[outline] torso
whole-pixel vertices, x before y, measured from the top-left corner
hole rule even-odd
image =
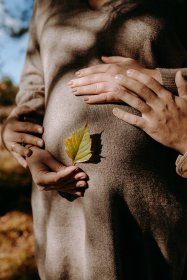
[[[43,203],[42,209],[46,207],[50,218],[46,225],[42,216],[40,220],[41,228],[46,227],[47,232],[45,241],[48,246],[48,250],[45,261],[46,266],[53,262],[53,270],[58,271],[57,275],[64,274],[61,278],[54,276],[53,271],[47,271],[51,277],[42,279],[94,280],[99,279],[106,280],[125,279],[116,277],[116,269],[117,263],[123,266],[123,255],[117,255],[115,244],[123,247],[126,241],[121,239],[121,235],[119,227],[114,234],[113,227],[124,223],[123,231],[126,224],[124,210],[126,204],[133,217],[143,230],[150,230],[153,225],[160,230],[160,243],[164,243],[165,234],[160,224],[164,227],[169,223],[169,227],[177,222],[172,219],[172,210],[181,211],[179,204],[175,197],[175,192],[169,191],[174,181],[178,181],[173,164],[175,154],[152,140],[143,132],[115,118],[112,113],[113,104],[94,105],[90,106],[85,104],[81,97],[74,97],[67,85],[68,81],[74,77],[75,71],[83,67],[100,63],[100,55],[119,55],[136,58],[144,64],[152,68],[159,64],[151,48],[156,41],[162,25],[157,18],[151,19],[145,16],[130,18],[113,13],[113,6],[105,5],[96,11],[91,9],[84,3],[77,5],[72,1],[71,8],[58,8],[48,19],[40,34],[40,44],[46,87],[46,110],[44,122],[44,136],[47,149],[58,159],[66,165],[72,164],[64,150],[63,140],[87,121],[97,148],[95,154],[100,153],[99,144],[102,145],[101,154],[102,158],[93,159],[93,162],[78,165],[90,176],[89,187],[83,199],[77,199],[72,202],[56,193],[40,194],[35,190],[33,197],[33,209],[40,210],[36,208]],[[162,215],[159,221],[150,220],[162,207]],[[133,108],[123,105],[114,105],[119,107],[132,112]],[[170,215],[170,222],[166,221],[165,216]],[[65,272],[63,265],[67,267],[70,272]],[[59,261],[53,261],[54,254]],[[52,249],[50,245],[52,239],[54,243]],[[75,262],[78,267],[75,273]],[[168,173],[174,174],[168,178]],[[157,22],[158,28],[154,29]],[[99,262],[99,270],[96,268]],[[70,239],[73,245],[69,243]]]

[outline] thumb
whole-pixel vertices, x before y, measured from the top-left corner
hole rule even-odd
[[[175,80],[178,91],[179,96],[184,98],[187,99],[187,82],[184,77],[182,73],[182,71],[179,71],[176,73]]]
[[[109,56],[111,57],[102,56],[101,58],[103,62],[109,64],[120,63],[126,59],[126,58],[119,56]]]

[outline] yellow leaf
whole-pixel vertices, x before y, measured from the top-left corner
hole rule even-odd
[[[85,162],[89,160],[92,155],[91,148],[91,140],[90,133],[88,125],[88,123],[86,123],[85,126],[72,133],[70,137],[64,140],[65,150],[69,157],[72,159],[74,165],[75,164],[79,162]]]

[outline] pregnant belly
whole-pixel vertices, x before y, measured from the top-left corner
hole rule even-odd
[[[175,196],[175,191],[179,192],[181,186],[184,184],[176,174],[174,165],[176,154],[172,151],[157,143],[139,129],[128,124],[116,118],[112,113],[112,108],[117,106],[122,107],[130,112],[134,112],[132,108],[122,105],[105,104],[101,105],[90,105],[84,104],[82,97],[75,97],[66,86],[67,82],[56,87],[48,100],[44,124],[45,131],[44,136],[46,147],[55,157],[66,165],[72,165],[71,161],[67,156],[64,150],[64,139],[70,136],[71,133],[81,127],[88,121],[93,141],[93,151],[94,155],[93,159],[89,162],[78,164],[89,176],[89,187],[85,194],[87,198],[84,205],[89,213],[88,209],[92,209],[95,216],[103,217],[103,212],[99,213],[100,206],[105,202],[108,209],[112,207],[113,200],[116,194],[122,195],[138,222],[140,217],[145,217],[145,221],[140,223],[149,224],[150,211],[153,209],[153,215],[163,209],[163,213],[169,209],[171,212],[178,207]],[[165,221],[165,213],[163,216]]]
[[[174,162],[173,153],[166,148],[154,141],[141,130],[126,123],[116,118],[112,113],[112,109],[117,106],[127,111],[136,113],[130,106],[108,104],[88,105],[83,102],[82,97],[75,97],[67,86],[68,79],[57,85],[48,99],[46,112],[44,122],[44,127],[45,131],[44,136],[46,147],[55,157],[66,165],[71,165],[72,163],[65,153],[63,141],[73,132],[81,127],[88,121],[93,142],[93,155],[92,159],[89,163],[79,164],[86,172],[95,172],[96,170],[103,175],[110,170],[112,174],[118,174],[118,181],[124,178],[130,178],[136,176],[141,180],[142,177],[150,175],[151,177],[160,179],[162,172],[165,181],[167,172],[171,173],[171,167],[174,174]]]

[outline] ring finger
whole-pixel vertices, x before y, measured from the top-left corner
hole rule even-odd
[[[158,101],[157,97],[154,92],[149,89],[148,87],[137,81],[133,79],[131,79],[125,76],[121,75],[116,75],[115,78],[119,83],[121,85],[133,92],[135,93],[140,97],[146,101],[146,103],[150,104],[156,101]]]
[[[16,153],[22,156],[23,157],[28,157],[32,155],[32,151],[29,149],[25,147],[24,147],[21,145],[17,143],[11,143],[10,146],[10,151],[14,153]]]
[[[70,190],[72,191],[73,190],[84,189],[88,187],[88,185],[86,181],[77,181],[79,182],[70,183],[65,185],[61,184],[54,186],[47,186],[43,188],[47,191],[54,190],[60,191],[59,190],[66,192]]]
[[[43,139],[40,138],[29,134],[21,133],[14,133],[14,142],[15,142],[23,144],[29,144],[34,145],[39,147],[43,147],[44,143]]]
[[[95,83],[90,85],[84,86],[76,87],[72,89],[73,92],[76,96],[81,95],[95,95],[105,92],[111,91],[111,87],[110,84],[106,83],[107,82],[104,82],[100,83]]]
[[[123,101],[132,107],[136,109],[142,113],[146,113],[150,111],[151,109],[151,107],[144,101],[138,97],[126,91],[122,91],[124,92],[119,93],[119,99]]]

